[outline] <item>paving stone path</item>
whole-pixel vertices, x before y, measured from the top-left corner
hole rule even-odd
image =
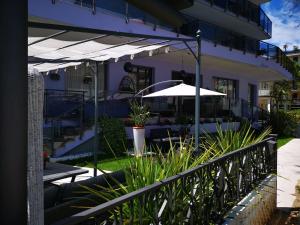
[[[297,183],[300,179],[300,137],[292,140],[285,145],[278,149],[278,156],[277,169],[278,173],[277,184],[277,208],[290,208],[294,205],[296,198],[296,187]]]

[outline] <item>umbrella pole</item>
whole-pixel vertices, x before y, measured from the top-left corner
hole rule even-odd
[[[196,87],[195,106],[195,151],[199,151],[200,150],[199,148],[200,130],[199,120],[200,114],[200,73],[201,67],[200,69],[201,51],[201,32],[199,29],[196,34],[197,48],[196,70],[196,78],[195,83],[196,81]]]
[[[93,173],[95,178],[97,175],[97,161],[98,143],[98,105],[98,67],[98,62],[95,62],[95,66],[94,79],[94,137],[93,156],[93,160],[94,168]]]

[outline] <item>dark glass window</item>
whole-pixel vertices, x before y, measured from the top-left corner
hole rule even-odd
[[[254,104],[255,106],[256,101],[255,103],[256,91],[256,86],[252,84],[248,84],[248,103],[253,106]]]
[[[150,67],[141,66],[137,65],[131,65],[130,71],[127,72],[129,73],[125,76],[126,78],[127,79],[123,78],[120,84],[119,89],[121,91],[125,91],[124,88],[127,91],[131,91],[135,93],[153,84],[154,76],[154,69]],[[145,91],[144,94],[151,92],[151,87],[150,89]]]
[[[182,71],[172,71],[172,80],[183,80],[184,83],[190,85],[195,86],[195,74],[193,73],[189,73]],[[202,75],[200,75],[200,87],[204,86],[202,84]]]
[[[237,83],[239,83],[235,80],[223,78],[219,78],[215,77],[214,80],[214,89],[217,91],[227,94],[227,97],[233,99],[237,99],[238,97],[238,87]]]

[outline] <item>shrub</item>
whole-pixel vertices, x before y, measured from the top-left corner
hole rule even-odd
[[[272,131],[273,133],[277,133],[280,136],[293,136],[296,128],[297,128],[297,121],[296,114],[292,112],[287,113],[287,112],[282,111],[278,111],[276,112],[272,112],[270,115],[270,126],[272,127]]]
[[[100,138],[100,142],[104,149],[107,153],[113,153],[117,155],[121,155],[120,154],[125,152],[126,150],[126,145],[127,139],[124,124],[120,119],[108,117],[102,117],[99,121],[99,122],[101,129]]]

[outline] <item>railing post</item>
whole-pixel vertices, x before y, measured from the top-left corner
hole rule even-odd
[[[201,32],[199,29],[196,34],[197,46],[197,51],[196,70],[196,87],[195,110],[195,151],[199,151],[199,147],[200,129],[199,125],[200,109],[200,83],[201,65]]]
[[[96,0],[92,0],[92,14],[95,15],[96,13]]]
[[[228,11],[228,0],[225,0],[225,6],[224,10],[225,12]]]
[[[277,141],[271,140],[269,141],[267,141],[267,148],[269,149],[271,160],[271,165],[269,166],[272,166],[272,173],[277,173]]]
[[[270,56],[268,55],[270,55],[269,52],[269,44],[267,42],[267,59],[268,61]]]
[[[269,137],[273,138],[273,140],[277,142],[278,134],[269,134]]]

